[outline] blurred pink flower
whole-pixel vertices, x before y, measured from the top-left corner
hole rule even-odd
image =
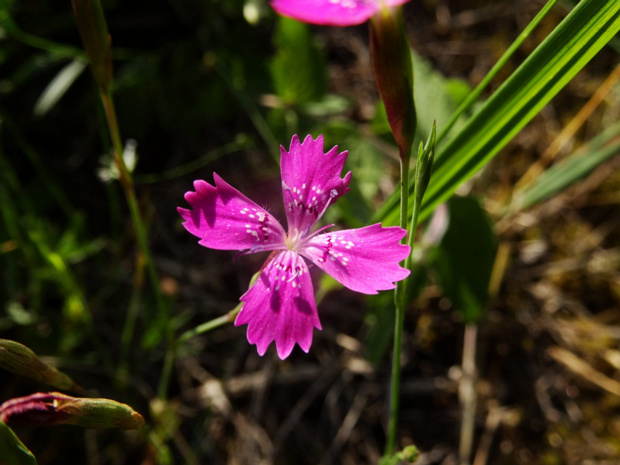
[[[195,191],[186,192],[185,199],[193,209],[178,208],[188,232],[200,238],[199,244],[209,248],[223,250],[243,250],[247,253],[272,251],[255,283],[240,299],[244,304],[235,321],[236,326],[248,324],[247,335],[249,343],[256,344],[259,355],[263,355],[274,340],[280,359],[288,357],[296,343],[307,353],[312,342],[313,328],[321,329],[309,270],[304,257],[347,287],[357,292],[372,294],[395,287],[394,283],[408,276],[409,272],[398,264],[409,254],[409,247],[398,242],[407,234],[401,227],[383,227],[377,224],[357,229],[323,233],[331,225],[312,231],[326,209],[349,190],[350,172],[340,178],[348,152],[338,153],[338,147],[323,153],[323,135],[314,140],[308,135],[302,144],[295,135],[288,152],[281,146],[282,189],[288,225],[288,233],[269,212],[243,195],[214,173],[215,186],[201,180],[194,181]]]
[[[271,0],[271,4],[275,11],[280,14],[300,21],[313,24],[337,26],[347,26],[360,24],[366,21],[376,12],[381,8],[382,0]],[[383,0],[384,6],[394,6],[403,4],[410,0]]]

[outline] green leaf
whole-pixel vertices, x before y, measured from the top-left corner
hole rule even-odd
[[[620,154],[620,122],[605,131],[576,153],[548,169],[539,176],[521,192],[516,195],[511,210],[516,211],[528,208],[536,203],[543,201],[562,191],[587,176],[601,164],[613,156]]]
[[[492,228],[486,214],[477,201],[470,197],[463,197],[455,196],[448,201],[449,218],[449,225],[432,259],[432,267],[436,270],[439,283],[445,294],[452,302],[466,323],[478,322],[488,303],[489,295],[488,288],[494,262],[497,244]]]
[[[320,99],[325,92],[327,79],[327,75],[324,57],[314,43],[308,25],[285,17],[279,17],[274,40],[277,53],[271,64],[271,71],[274,88],[278,96],[287,104],[299,104]]]
[[[33,112],[35,116],[42,117],[50,111],[62,97],[75,81],[86,67],[87,63],[82,59],[76,58],[63,67],[60,71],[48,85],[35,104]]]
[[[426,218],[438,204],[448,199],[461,184],[470,178],[495,156],[620,30],[620,3],[616,0],[583,0],[554,30],[453,138],[437,148],[434,172],[425,199],[420,219]],[[398,224],[398,197],[395,193],[375,216],[388,224]]]
[[[398,452],[391,457],[387,456],[382,457],[379,462],[379,465],[397,465],[403,463],[415,463],[418,459],[420,455],[419,451],[415,445],[409,445],[402,450]]]
[[[12,430],[4,422],[0,421],[0,465],[36,465],[37,463],[35,458],[29,450],[19,439]]]
[[[376,365],[382,361],[389,348],[394,335],[394,323],[395,319],[394,304],[394,297],[393,293],[387,292],[382,292],[377,295],[369,296],[367,302],[368,306],[368,310],[365,316],[365,323],[368,328],[365,341],[364,352],[364,356],[371,364]]]
[[[434,120],[442,122],[447,121],[471,90],[468,84],[461,80],[448,78],[437,72],[430,63],[414,53],[412,54],[414,65],[415,86],[414,91],[417,119],[415,150],[421,141],[425,143],[433,128]],[[457,128],[462,127],[464,118],[459,118],[457,122]],[[412,154],[417,152],[413,149]]]
[[[308,102],[299,107],[300,113],[316,118],[323,118],[345,112],[351,108],[352,104],[351,100],[342,96],[331,94],[326,94],[321,100]]]

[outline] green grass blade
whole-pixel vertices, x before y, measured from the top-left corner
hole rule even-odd
[[[44,117],[57,103],[81,74],[86,67],[88,63],[84,60],[80,58],[76,58],[63,67],[60,71],[48,85],[35,104],[33,112],[36,117]]]
[[[516,194],[511,210],[513,212],[528,208],[537,203],[545,200],[562,191],[588,175],[607,159],[620,154],[620,121],[607,130],[585,147],[578,152],[545,171],[520,193]]]
[[[37,462],[34,456],[31,452],[19,439],[8,425],[1,421],[0,422],[0,463],[3,465],[36,465]]]
[[[434,172],[425,199],[420,219],[427,217],[437,205],[451,196],[459,185],[471,177],[491,159],[586,65],[592,57],[620,31],[620,3],[616,0],[584,0],[569,14],[483,106],[447,144],[438,148]],[[398,224],[398,208],[391,205],[377,213],[377,217],[387,224]]]
[[[438,143],[442,141],[452,128],[460,116],[474,104],[491,81],[498,73],[523,43],[526,39],[546,16],[549,11],[554,7],[558,0],[548,0],[546,4],[532,20],[517,38],[504,53],[498,61],[487,74],[484,78],[467,97],[452,116],[437,138]]]

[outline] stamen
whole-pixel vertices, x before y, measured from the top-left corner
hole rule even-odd
[[[261,244],[255,244],[248,249],[240,251],[235,254],[233,258],[233,263],[241,256],[257,253],[265,251],[272,251],[276,252],[278,251],[287,250],[286,245],[282,244],[274,243],[276,244],[269,244],[265,245]]]
[[[334,198],[338,195],[338,193],[336,189],[331,189],[330,194],[330,196],[322,210],[313,223],[313,224],[308,227],[305,232],[307,234],[317,223],[324,214]],[[311,237],[315,235],[318,231],[317,232],[313,233]],[[324,229],[326,228],[321,228],[319,231]],[[332,224],[330,227],[333,226]]]
[[[325,230],[334,226],[336,224],[331,224],[324,226],[315,231],[311,234],[303,239],[306,241],[314,237]]]
[[[288,283],[289,283],[294,280],[298,275],[299,277],[299,269],[297,269],[293,275],[293,276],[288,279],[287,282]]]

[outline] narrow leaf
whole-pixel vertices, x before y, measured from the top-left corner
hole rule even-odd
[[[4,422],[0,421],[0,465],[36,465],[37,461],[30,451],[19,439],[12,430]]]
[[[545,200],[559,193],[587,176],[605,161],[614,156],[620,154],[620,122],[602,134],[604,143],[594,141],[583,149],[559,163],[546,170],[526,188],[515,196],[515,200],[511,208],[512,212],[528,208],[537,203]]]
[[[33,112],[36,116],[41,117],[48,113],[62,97],[85,68],[87,63],[82,59],[76,58],[64,67],[62,69],[47,86],[35,104]]]
[[[445,294],[452,302],[466,323],[473,323],[478,321],[486,308],[489,298],[488,288],[495,257],[497,243],[489,221],[484,211],[476,200],[472,198],[455,196],[448,201],[449,218],[449,226],[440,244],[431,260],[431,266],[437,273],[439,283]]]
[[[583,0],[554,30],[528,58],[467,123],[446,145],[438,147],[432,182],[427,192],[420,218],[425,219],[438,204],[450,197],[459,185],[471,177],[495,156],[620,30],[620,3],[616,0]],[[378,212],[375,219],[383,219],[386,224],[398,224],[398,205],[390,197],[385,207]]]

